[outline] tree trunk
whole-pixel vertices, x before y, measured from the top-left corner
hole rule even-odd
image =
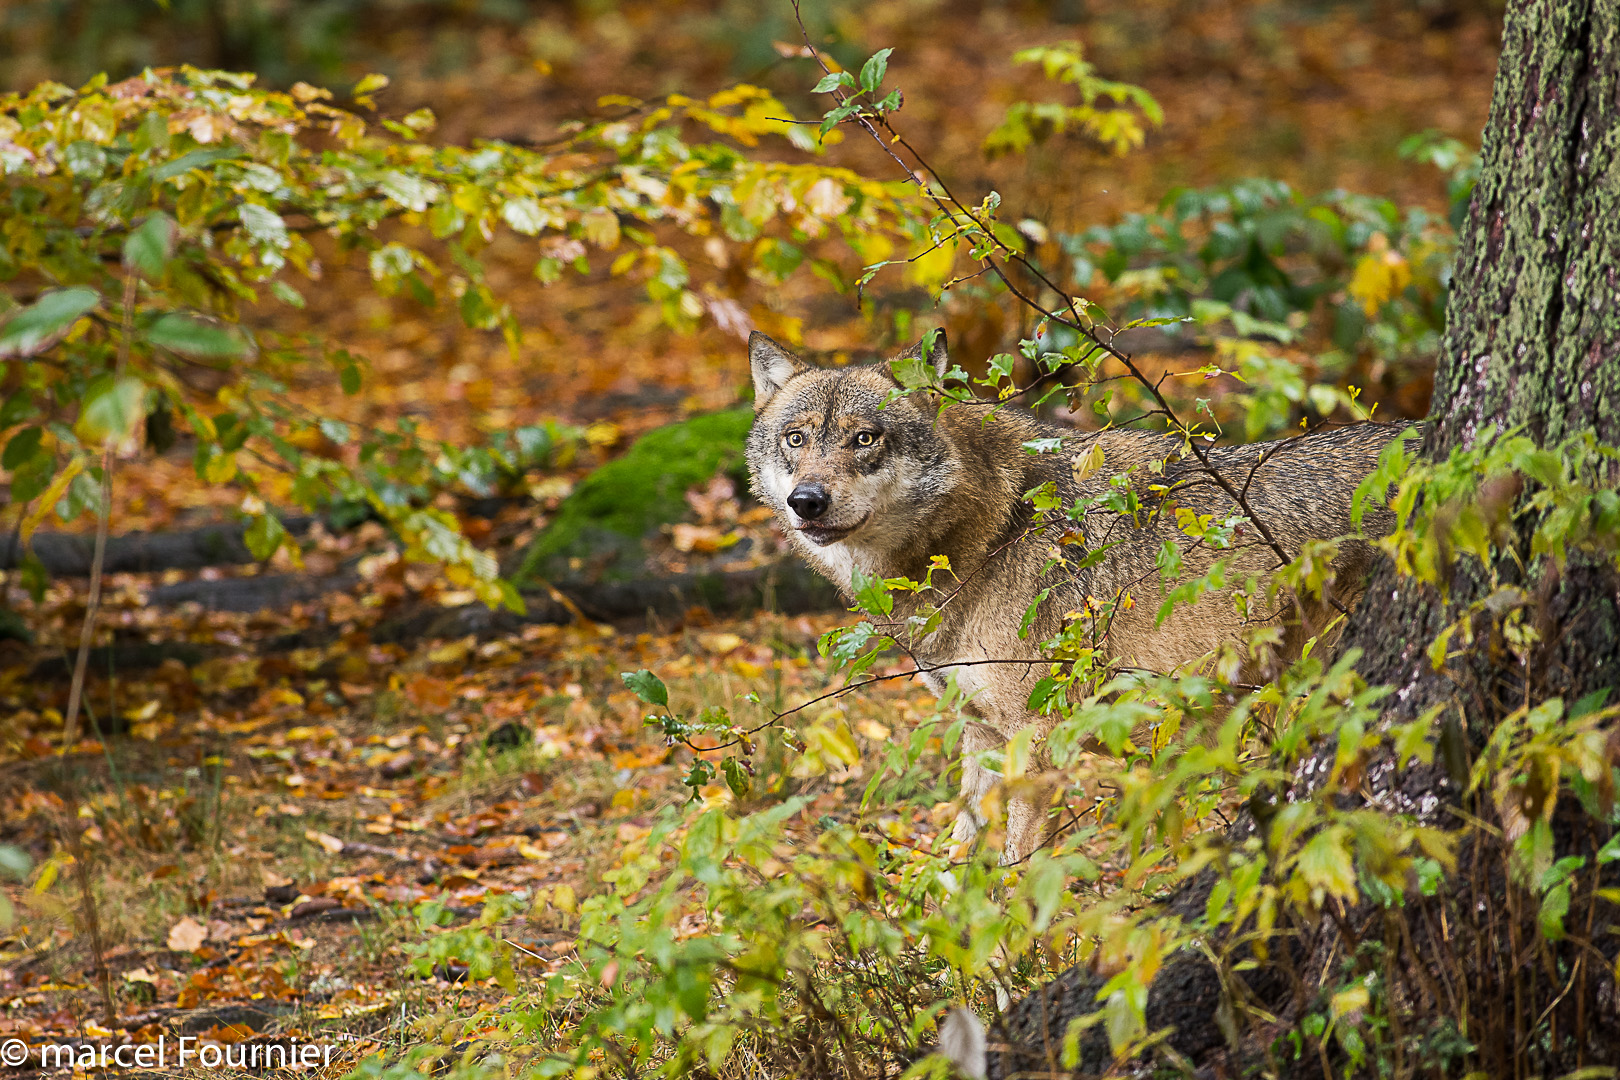
[[[1487,426],[1519,428],[1542,446],[1588,432],[1607,445],[1620,445],[1620,6],[1612,0],[1515,0],[1509,5],[1479,181],[1462,234],[1424,454],[1433,461],[1473,445]],[[1231,992],[1208,962],[1185,955],[1162,970],[1148,999],[1148,1029],[1175,1026],[1170,1045],[1209,1075],[1243,1075],[1256,1065],[1281,1076],[1344,1073],[1347,1065],[1337,1045],[1306,1043],[1303,1056],[1280,1040],[1326,993],[1368,973],[1382,979],[1397,1075],[1555,1076],[1585,1066],[1620,1063],[1620,1000],[1614,973],[1620,910],[1597,892],[1620,885],[1620,862],[1598,868],[1593,857],[1612,831],[1569,799],[1552,820],[1558,856],[1585,855],[1562,941],[1537,932],[1538,895],[1515,880],[1502,843],[1476,828],[1442,894],[1391,909],[1369,904],[1306,928],[1291,958],[1298,983],[1276,965],[1243,973],[1247,998],[1278,1019],[1233,1035],[1232,1012],[1220,1008]],[[1368,770],[1363,793],[1377,804],[1453,830],[1465,822],[1459,810],[1490,820],[1489,800],[1465,797],[1467,768],[1496,723],[1515,708],[1557,696],[1567,703],[1620,685],[1620,581],[1611,562],[1572,555],[1561,571],[1551,560],[1498,561],[1499,579],[1526,589],[1537,643],[1522,662],[1481,619],[1476,646],[1435,672],[1425,653],[1431,640],[1487,589],[1481,567],[1460,563],[1445,595],[1379,566],[1340,646],[1363,651],[1357,669],[1369,683],[1391,685],[1384,721],[1407,722],[1437,703],[1448,703],[1435,765]],[[1059,1069],[1045,1048],[1061,1046],[1068,1020],[1096,1011],[1101,979],[1077,968],[1012,1007],[991,1037],[990,1076]],[[1183,885],[1167,906],[1190,916],[1200,911],[1214,879],[1208,873]],[[1107,1045],[1095,1034],[1082,1042],[1081,1076],[1107,1067]],[[1234,826],[1236,842],[1255,828],[1245,819]],[[1295,776],[1325,777],[1324,767]]]

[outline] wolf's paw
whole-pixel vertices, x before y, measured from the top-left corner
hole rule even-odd
[[[1009,843],[1002,851],[998,859],[998,866],[1003,867],[1013,866],[1023,861],[1029,853],[1021,850]]]
[[[959,844],[965,844],[972,841],[986,822],[983,818],[969,810],[963,809],[956,817],[952,831],[952,840]]]

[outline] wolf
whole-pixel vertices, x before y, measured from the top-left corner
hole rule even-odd
[[[935,570],[930,591],[897,595],[893,619],[902,620],[930,602],[939,610],[938,627],[908,645],[931,690],[941,694],[953,674],[970,715],[963,739],[962,802],[952,836],[965,843],[986,823],[981,806],[998,779],[979,759],[1027,727],[1051,724],[1028,707],[1031,690],[1049,669],[1033,645],[1057,633],[1066,614],[1112,599],[1103,647],[1118,666],[1168,673],[1189,669],[1263,620],[1276,624],[1276,649],[1244,657],[1245,676],[1257,682],[1299,655],[1305,642],[1358,600],[1374,557],[1371,544],[1356,538],[1340,543],[1322,597],[1290,594],[1275,612],[1240,614],[1229,590],[1212,592],[1156,621],[1163,597],[1159,559],[1167,541],[1180,542],[1185,575],[1201,575],[1218,556],[1229,556],[1231,581],[1264,580],[1281,565],[1272,541],[1292,560],[1307,541],[1350,535],[1353,492],[1404,425],[1365,423],[1269,443],[1207,448],[1208,467],[1183,453],[1180,436],[1116,428],[1087,432],[1045,423],[1023,409],[949,400],[927,392],[898,397],[893,365],[828,369],[814,367],[757,331],[748,340],[756,417],[745,450],[753,493],[774,511],[793,548],[853,602],[853,574],[923,581],[944,555],[949,571]],[[1020,862],[1042,843],[1055,786],[1040,780],[1010,789],[1003,862]],[[1026,496],[1045,485],[1068,505],[1093,499],[1122,482],[1157,493],[1134,515],[1093,504],[1081,521],[1047,522]],[[1245,520],[1226,552],[1190,542],[1173,513],[1179,506],[1221,523],[1242,511],[1211,472],[1220,474],[1270,533],[1268,542]],[[926,360],[942,381],[950,365],[943,333],[891,363]],[[1371,499],[1364,533],[1387,531],[1390,513]],[[1019,634],[1027,611],[1048,589],[1026,637]],[[1042,740],[1036,737],[1031,776],[1044,772]],[[1031,452],[1034,440],[1057,440],[1058,452]]]

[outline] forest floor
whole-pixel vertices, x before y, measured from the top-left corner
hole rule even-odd
[[[85,703],[94,724],[65,755],[60,744],[71,662],[87,600],[83,579],[57,580],[39,602],[9,580],[10,603],[35,632],[33,644],[0,643],[0,840],[31,855],[28,882],[5,888],[16,918],[0,935],[0,1040],[92,1041],[183,1032],[225,1041],[294,1037],[342,1043],[325,1072],[341,1076],[359,1056],[406,1038],[406,1019],[506,992],[444,965],[416,971],[411,946],[432,934],[412,914],[421,901],[443,901],[457,921],[476,918],[486,896],[513,893],[534,906],[501,929],[520,951],[519,977],[568,965],[570,899],[586,896],[661,808],[682,802],[690,751],[665,745],[618,673],[648,667],[670,684],[675,708],[728,707],[749,726],[837,687],[814,643],[848,613],[720,619],[705,611],[611,625],[512,623],[444,639],[398,632],[422,612],[465,603],[424,568],[403,564],[378,529],[310,536],[303,564],[110,578]],[[1439,181],[1393,158],[1399,137],[1430,127],[1473,140],[1483,123],[1495,53],[1492,17],[1461,4],[1451,16],[1327,14],[1290,21],[1274,5],[1234,2],[1187,14],[1185,5],[1100,5],[1091,25],[1054,27],[997,5],[864,28],[869,40],[899,45],[890,74],[906,91],[912,136],[972,188],[995,186],[1060,227],[1099,222],[1155,204],[1173,184],[1279,174],[1315,191],[1338,185],[1443,209]],[[385,303],[337,271],[301,319],[368,358],[377,376],[357,399],[322,381],[294,388],[313,409],[370,424],[411,416],[451,441],[553,417],[587,427],[587,452],[490,516],[465,515],[468,535],[504,553],[521,548],[580,474],[656,423],[735,403],[748,375],[740,341],[713,327],[681,338],[615,304],[606,281],[523,292],[530,257],[514,245],[507,262],[493,252],[491,278],[508,275],[529,337],[522,356],[436,312]],[[673,49],[679,71],[646,56],[645,4],[570,29],[578,50],[535,67],[493,47],[484,66],[396,81],[400,112],[432,100],[445,137],[541,135],[560,117],[588,109],[598,93],[724,85],[710,51]],[[1031,73],[1007,62],[1017,46],[1085,36],[1104,74],[1146,83],[1169,117],[1144,151],[1122,160],[1057,148],[1017,165],[982,161],[976,143],[1010,98],[1032,91]],[[853,820],[880,749],[937,711],[935,699],[912,680],[895,679],[804,713],[848,726],[862,760],[827,774],[795,777],[778,741],[761,748],[758,787],[807,795],[806,831],[825,815]],[[192,527],[232,510],[239,495],[197,483],[184,452],[120,467],[115,485],[114,531]],[[151,589],[189,579],[280,572],[329,574],[353,567],[350,586],[257,615],[148,604]],[[749,310],[754,322],[825,353],[867,349],[873,323],[850,304],[833,311],[802,290],[779,289]],[[894,842],[930,848],[954,814],[936,746],[894,800],[864,819]],[[1006,346],[1019,329],[1012,322],[951,328],[967,350]],[[112,1018],[95,969],[96,939],[109,977]],[[871,149],[851,149],[852,165],[881,172]],[[732,798],[717,784],[702,799]]]
[[[386,643],[387,580],[277,614],[152,613],[132,575],[113,580],[105,622],[138,627],[145,663],[96,681],[87,705],[97,727],[65,758],[56,752],[66,659],[61,650],[10,651],[1,695],[27,704],[15,718],[25,742],[0,769],[0,838],[42,857],[30,888],[12,892],[19,920],[0,941],[0,1037],[41,1042],[193,1034],[208,1040],[340,1040],[343,1067],[398,1032],[398,1020],[467,998],[502,994],[453,965],[413,971],[409,944],[428,936],[411,914],[420,902],[438,900],[465,923],[492,893],[545,898],[562,884],[578,899],[596,892],[622,846],[646,834],[658,810],[688,800],[681,780],[693,755],[642,723],[646,708],[623,687],[619,672],[649,667],[673,688],[675,709],[726,706],[751,727],[745,693],[787,710],[832,689],[814,643],[839,614],[716,621],[700,609],[661,625],[527,625],[510,634]],[[933,698],[903,679],[822,705],[816,716],[845,724],[866,757],[933,710]],[[867,777],[859,764],[806,780],[786,776],[780,740],[767,740],[759,757],[759,787],[809,797],[805,829],[826,815],[851,819]],[[932,753],[904,806],[883,808],[881,830],[891,839],[928,849],[954,812]],[[567,903],[541,901],[501,929],[517,948],[519,978],[568,964]],[[77,877],[61,838],[70,808],[95,822],[82,839],[116,1017],[108,1027]],[[61,589],[59,614],[70,623],[82,610],[80,597]],[[706,802],[733,800],[720,783],[702,789]]]

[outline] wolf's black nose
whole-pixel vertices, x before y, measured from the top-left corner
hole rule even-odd
[[[798,485],[787,498],[788,506],[803,520],[815,520],[826,512],[830,504],[830,499],[826,490],[822,485],[814,483],[806,483]]]

